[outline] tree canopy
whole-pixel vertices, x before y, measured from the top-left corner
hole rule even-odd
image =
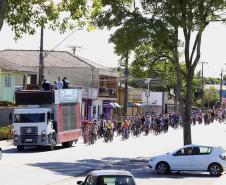
[[[99,0],[88,1],[88,0],[35,0],[0,0],[0,31],[4,22],[8,24],[12,29],[15,33],[16,38],[20,37],[24,34],[34,34],[37,27],[47,27],[53,30],[59,29],[63,33],[67,28],[72,29],[76,27],[87,25],[89,17],[96,12],[99,6]]]
[[[202,34],[208,24],[214,21],[224,21],[225,0],[139,0],[118,0],[114,1],[106,0],[101,0],[101,7],[98,11],[99,14],[94,17],[94,23],[101,28],[104,27],[110,28],[117,27],[116,31],[111,37],[110,41],[115,44],[115,52],[120,55],[122,55],[127,52],[134,51],[142,47],[143,56],[144,60],[140,62],[145,62],[146,56],[150,55],[146,64],[167,59],[167,60],[171,61],[175,68],[177,79],[177,88],[180,110],[184,125],[184,144],[189,144],[192,142],[191,135],[191,112],[193,92],[193,84],[192,84],[195,72],[195,69],[200,59],[201,53]],[[181,68],[181,62],[185,63],[185,69]],[[184,85],[185,91],[181,92]],[[179,37],[179,33],[183,33],[181,37]],[[183,78],[186,80],[183,85]]]

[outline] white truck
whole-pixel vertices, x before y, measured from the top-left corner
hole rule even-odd
[[[47,146],[50,150],[54,150],[55,145],[61,144],[65,147],[72,147],[73,141],[77,141],[81,134],[80,108],[81,100],[81,94],[80,90],[76,89],[61,89],[63,90],[45,91],[32,91],[34,90],[17,91],[15,94],[16,103],[18,106],[18,108],[14,109],[13,113],[11,117],[13,125],[13,141],[15,146],[17,146],[18,151],[23,151],[25,146]]]

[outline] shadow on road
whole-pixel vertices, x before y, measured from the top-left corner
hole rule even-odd
[[[84,176],[89,172],[93,170],[103,169],[107,168],[110,169],[114,166],[113,165],[125,160],[130,160],[127,158],[121,158],[107,157],[109,158],[104,158],[100,160],[93,159],[79,160],[74,163],[56,162],[45,163],[41,163],[27,164],[34,167],[38,167],[44,169],[49,170],[61,175],[77,177],[78,176]]]
[[[73,163],[57,162],[45,163],[41,163],[27,164],[34,167],[38,167],[44,169],[49,170],[61,175],[76,177],[80,176],[86,176],[91,170],[105,169],[126,170],[131,172],[137,179],[146,179],[161,178],[176,179],[197,178],[217,178],[211,176],[207,173],[201,173],[195,172],[197,173],[189,172],[183,172],[179,174],[174,173],[167,175],[159,175],[155,173],[150,172],[150,170],[147,165],[147,162],[141,161],[132,161],[128,158],[121,158],[110,157],[106,158],[102,158],[101,160],[90,159],[80,160]]]

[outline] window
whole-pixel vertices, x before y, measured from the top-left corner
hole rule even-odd
[[[191,155],[193,150],[192,151],[192,147],[187,147],[189,148],[185,148],[180,150],[175,153],[176,156],[182,156],[187,155]]]
[[[89,175],[86,179],[84,184],[87,185],[92,185],[95,179],[95,176]]]
[[[97,179],[97,184],[100,185],[135,185],[133,178],[129,176],[99,176]]]
[[[200,155],[207,155],[211,153],[212,152],[212,148],[208,147],[199,147],[200,151]]]
[[[14,123],[32,123],[45,122],[45,113],[34,113],[32,114],[15,114],[14,117]]]
[[[6,76],[5,77],[5,86],[7,87],[11,87],[11,77],[12,76],[8,75]]]
[[[187,147],[189,148],[185,148],[176,152],[175,155],[177,156],[192,155],[207,155],[211,153],[212,152],[212,148],[208,147]]]

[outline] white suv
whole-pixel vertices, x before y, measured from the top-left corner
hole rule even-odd
[[[225,169],[226,171],[226,154],[224,150],[222,148],[218,147],[206,146],[194,145],[190,144],[192,145],[187,145],[182,148],[179,149],[174,152],[165,154],[166,155],[161,155],[154,157],[152,157],[149,161],[149,166],[152,170],[156,170],[158,174],[166,174],[172,171],[207,171],[213,176],[219,176]]]

